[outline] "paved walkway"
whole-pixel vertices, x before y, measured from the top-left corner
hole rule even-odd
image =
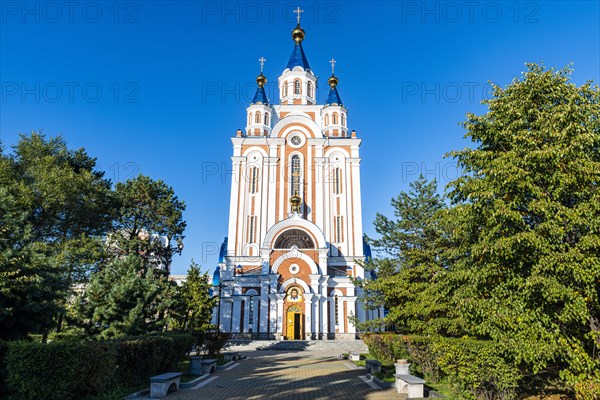
[[[213,379],[203,386],[189,389],[183,389],[168,396],[167,400],[224,399],[231,400],[242,399],[246,400],[273,399],[299,400],[328,399],[380,399],[391,400],[404,398],[393,389],[375,390],[358,377],[365,374],[364,369],[349,369],[347,360],[339,360],[336,354],[319,350],[308,350],[306,351],[256,351],[245,353],[248,358],[240,361],[236,367],[228,370],[219,370],[208,379]]]

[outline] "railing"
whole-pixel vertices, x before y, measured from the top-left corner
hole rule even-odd
[[[240,274],[235,274],[238,275],[261,275],[262,273],[262,267],[259,267],[247,270],[246,270]]]
[[[332,267],[328,267],[327,270],[329,276],[347,276],[346,270],[343,270]]]

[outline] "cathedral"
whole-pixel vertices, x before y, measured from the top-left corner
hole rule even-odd
[[[298,23],[292,32],[294,47],[288,62],[278,79],[279,105],[272,104],[265,91],[266,78],[263,73],[264,58],[260,58],[261,72],[256,79],[257,85],[256,93],[246,111],[247,126],[233,137],[232,177],[228,232],[220,251],[218,266],[213,277],[213,294],[219,297],[212,322],[236,338],[303,340],[354,339],[356,335],[354,320],[364,321],[376,317],[360,303],[361,289],[355,283],[366,274],[361,264],[371,251],[363,241],[361,206],[360,155],[361,140],[354,131],[348,131],[348,115],[337,88],[339,80],[334,74],[335,60],[331,59],[332,73],[327,82],[329,92],[324,104],[317,104],[317,77],[310,67],[302,45],[306,32],[301,28],[298,8]]]

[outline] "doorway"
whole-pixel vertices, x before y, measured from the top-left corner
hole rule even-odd
[[[301,340],[304,338],[303,315],[302,310],[297,306],[295,305],[288,308],[287,315],[287,323],[286,336],[288,340]]]

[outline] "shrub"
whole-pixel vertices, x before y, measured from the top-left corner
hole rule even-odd
[[[117,340],[117,357],[118,373],[117,377],[119,382],[125,385],[135,385],[146,382],[150,376],[157,374],[176,367],[178,362],[188,353],[191,348],[192,339],[190,335],[186,334],[179,334],[175,335],[157,335],[127,338]]]
[[[82,342],[72,339],[48,343],[30,342],[9,342],[6,360],[7,382],[11,389],[17,391],[22,398],[39,400],[54,399],[77,399],[90,395],[105,393],[118,387],[126,387],[147,382],[150,376],[175,368],[177,364],[189,351],[192,340],[190,334],[146,336],[119,340]]]
[[[203,332],[198,332],[194,335],[195,339],[195,346],[198,354],[202,349],[207,353],[212,356],[218,356],[228,340],[231,338],[231,334],[218,331],[207,331]]]
[[[588,380],[586,381],[580,382],[575,385],[576,400],[600,400],[600,380]]]
[[[456,388],[464,395],[471,398],[489,400],[507,400],[515,398],[515,391],[521,378],[520,371],[507,361],[508,357],[495,342],[465,338],[456,339],[452,338],[438,338],[432,342],[432,348],[440,368],[443,373],[448,376]]]
[[[369,353],[384,364],[391,364],[400,359],[409,358],[409,355],[407,351],[406,343],[403,336],[395,334],[385,334],[365,333],[363,339],[369,349]]]
[[[83,351],[83,346],[74,342],[69,342],[45,344],[30,342],[10,342],[8,346],[8,353],[6,358],[8,375],[7,380],[10,386],[25,398],[30,399],[49,400],[59,398],[69,399],[74,398],[76,386],[80,378],[78,377],[81,357],[80,355]]]
[[[6,378],[7,378],[6,361],[7,345],[4,341],[0,341],[0,397],[7,392],[7,387]]]

